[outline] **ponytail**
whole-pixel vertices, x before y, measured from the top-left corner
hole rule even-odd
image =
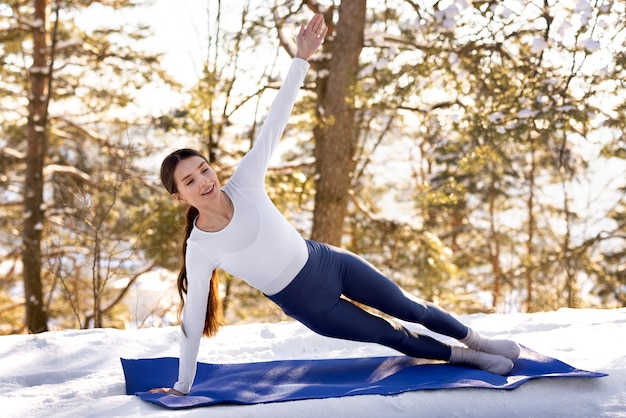
[[[203,332],[204,336],[211,337],[216,335],[219,329],[224,324],[223,313],[223,308],[219,293],[219,275],[217,269],[214,268],[210,281],[207,307]],[[195,207],[189,205],[185,217],[185,230],[181,242],[182,262],[181,269],[178,275],[177,284],[178,292],[181,300],[178,311],[178,318],[184,335],[186,336],[182,314],[185,302],[185,298],[188,288],[188,282],[186,270],[186,242],[190,235],[193,228],[194,222],[199,213]]]

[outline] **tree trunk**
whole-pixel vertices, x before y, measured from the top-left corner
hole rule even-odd
[[[534,205],[536,160],[535,151],[535,145],[533,140],[531,137],[530,142],[531,147],[530,151],[530,171],[528,175],[529,189],[527,202],[528,222],[528,233],[526,247],[527,252],[526,257],[525,275],[526,287],[526,312],[535,312],[533,291],[534,283],[534,273],[535,269],[533,260],[534,246],[533,244],[535,228]]]
[[[320,89],[319,101],[324,113],[321,116],[322,126],[315,130],[316,146],[315,150],[316,164],[316,194],[311,239],[340,246],[343,226],[354,163],[353,158],[355,139],[355,131],[353,92],[359,67],[359,57],[363,46],[366,6],[366,0],[342,1],[339,10],[339,19],[336,26],[336,35],[332,45],[332,56],[329,63],[329,78]]]
[[[567,177],[566,170],[563,166],[559,170],[561,180],[561,184],[563,192],[563,208],[566,231],[563,237],[562,249],[562,253],[564,269],[566,279],[565,280],[566,306],[569,308],[577,308],[576,287],[576,251],[572,251],[571,239],[572,233],[572,213],[570,210],[570,200],[567,183],[573,179]],[[556,308],[560,307],[559,301],[561,297],[558,284],[556,285],[557,297],[557,304]]]
[[[489,245],[490,251],[489,258],[492,269],[493,277],[493,288],[492,292],[493,302],[493,308],[496,309],[500,300],[502,273],[500,262],[500,248],[495,216],[496,210],[496,182],[495,175],[493,175],[489,192],[489,214],[490,230]]]
[[[35,10],[32,33],[33,37],[33,62],[30,73],[29,113],[27,127],[26,167],[24,191],[24,214],[22,254],[26,317],[26,324],[29,332],[34,333],[47,331],[47,316],[43,299],[41,272],[41,239],[44,219],[43,206],[43,171],[44,157],[46,153],[47,131],[48,79],[49,75],[48,50],[46,38],[46,30],[47,4],[46,0],[35,0]]]

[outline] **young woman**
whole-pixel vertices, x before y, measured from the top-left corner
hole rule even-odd
[[[309,65],[307,61],[320,45],[326,34],[327,29],[321,15],[315,15],[306,27],[302,27],[297,37],[297,52],[284,82],[272,104],[265,123],[252,148],[242,159],[234,174],[224,187],[204,156],[194,150],[180,149],[167,156],[161,166],[161,182],[174,199],[188,206],[186,217],[187,225],[183,248],[184,260],[178,280],[179,293],[184,307],[178,380],[172,388],[159,388],[152,391],[181,395],[189,393],[195,376],[200,337],[214,335],[221,323],[216,269],[221,269],[240,278],[261,291],[287,314],[321,335],[350,340],[383,344],[411,356],[471,365],[498,374],[508,374],[520,352],[520,346],[513,341],[489,339],[468,328],[448,313],[431,303],[411,296],[367,262],[354,254],[329,245],[304,239],[272,203],[265,190],[264,181],[269,161],[283,132]],[[435,332],[458,339],[468,347],[451,346],[424,335],[420,335],[382,317],[369,313],[342,297],[373,307],[396,318],[421,324]]]

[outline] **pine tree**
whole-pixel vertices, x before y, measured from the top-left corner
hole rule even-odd
[[[73,215],[77,213],[77,194],[96,196],[96,191],[105,191],[106,183],[98,185],[95,181],[109,177],[105,172],[116,173],[118,180],[129,179],[131,168],[125,170],[122,161],[128,146],[124,144],[125,132],[130,122],[121,120],[113,113],[130,105],[134,93],[148,81],[168,78],[158,66],[158,55],[142,53],[136,44],[149,35],[147,26],[134,27],[121,23],[114,27],[100,27],[87,32],[77,24],[79,14],[91,7],[114,8],[135,7],[134,1],[103,1],[75,2],[38,0],[32,1],[21,0],[3,6],[6,20],[1,39],[3,51],[3,75],[0,87],[5,94],[2,103],[10,109],[2,128],[3,156],[10,164],[3,168],[12,185],[21,188],[21,196],[11,193],[6,195],[12,200],[6,207],[14,228],[21,230],[21,247],[18,252],[21,258],[27,331],[40,332],[47,330],[54,315],[64,311],[59,286],[59,266],[67,266],[76,254],[84,254],[84,249],[76,251],[78,231],[68,230]],[[100,287],[94,282],[91,294],[96,305],[89,308],[97,317]],[[105,165],[89,164],[105,155],[109,160]],[[105,256],[93,246],[91,255],[95,259]],[[23,208],[21,217],[14,209],[19,202]],[[85,293],[71,295],[77,299],[85,299]],[[102,272],[89,275],[95,281]],[[17,216],[23,221],[21,226],[16,225]]]

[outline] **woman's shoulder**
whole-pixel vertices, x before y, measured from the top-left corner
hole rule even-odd
[[[216,261],[214,256],[217,252],[212,242],[201,234],[194,234],[192,230],[192,233],[186,242],[186,249],[185,256],[187,268],[199,268],[203,270],[215,268]]]

